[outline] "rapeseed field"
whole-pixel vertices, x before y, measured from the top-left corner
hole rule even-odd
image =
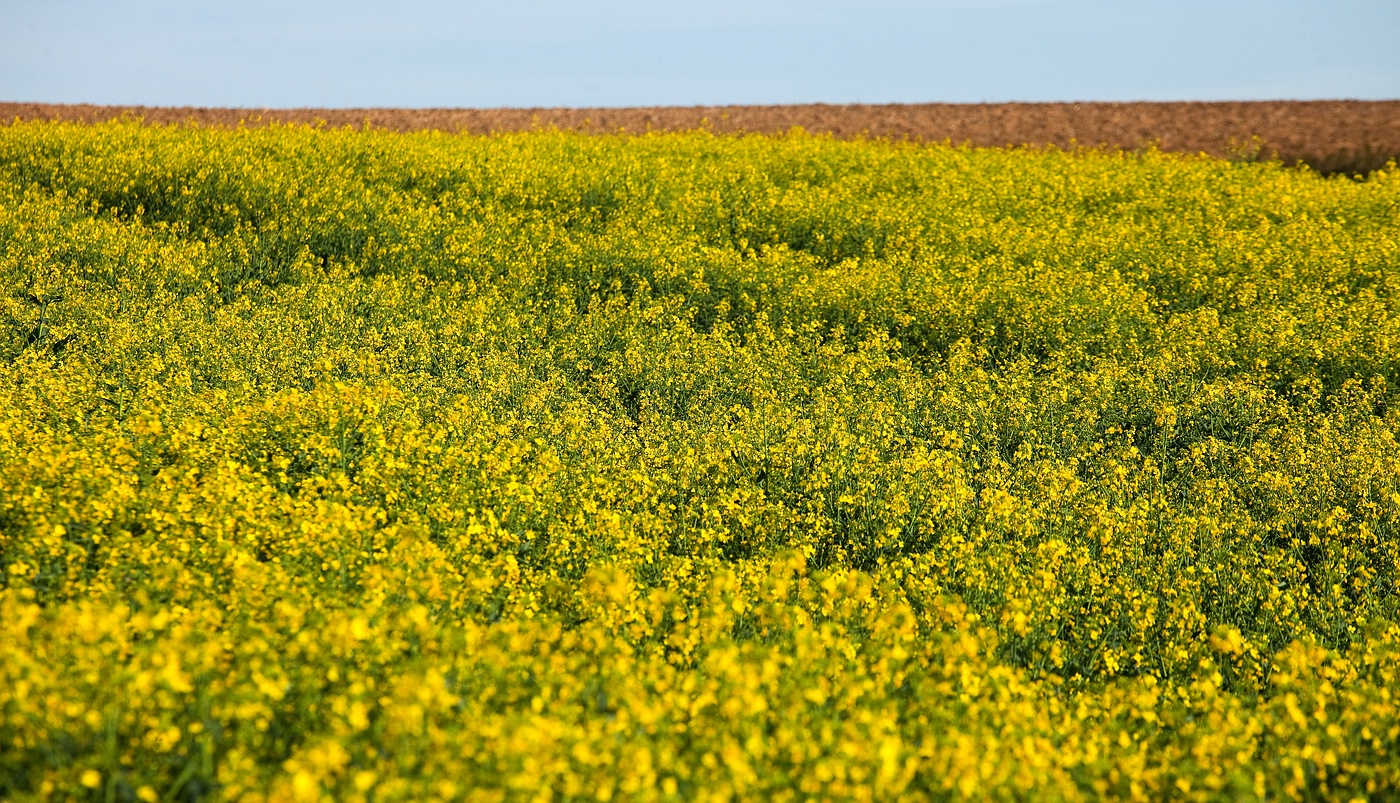
[[[1386,799],[1400,795],[1400,172],[1325,179],[1304,169],[1170,154],[995,150],[790,136],[518,134],[482,137],[324,129],[149,127],[20,123],[0,128],[0,792],[2,800],[1037,800]]]

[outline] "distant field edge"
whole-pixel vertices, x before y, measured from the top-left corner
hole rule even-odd
[[[1318,100],[1298,101],[1002,103],[992,104],[834,104],[603,108],[435,108],[274,109],[118,106],[0,102],[0,121],[61,120],[93,123],[134,116],[148,123],[226,126],[290,123],[363,126],[396,131],[435,130],[483,134],[553,128],[594,133],[673,131],[707,128],[716,132],[782,133],[796,127],[841,138],[871,137],[992,146],[1083,146],[1136,149],[1154,144],[1162,150],[1247,159],[1277,159],[1287,164],[1305,164],[1322,173],[1369,173],[1400,157],[1400,101]]]

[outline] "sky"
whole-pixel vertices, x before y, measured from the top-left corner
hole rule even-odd
[[[1400,98],[1400,0],[709,0],[679,3],[656,0],[396,0],[390,3],[361,0],[0,0],[0,101],[271,108],[294,107],[569,107],[720,104]]]

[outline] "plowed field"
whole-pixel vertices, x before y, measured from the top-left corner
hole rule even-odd
[[[133,114],[154,123],[192,122],[209,125],[263,124],[275,121],[375,127],[396,130],[435,129],[481,133],[549,127],[599,132],[691,129],[704,126],[720,132],[781,132],[797,126],[847,139],[863,135],[989,145],[1090,145],[1135,149],[1154,142],[1163,150],[1208,153],[1221,156],[1258,156],[1308,164],[1323,172],[1362,172],[1378,168],[1400,154],[1400,101],[1272,101],[1266,102],[1062,103],[718,106],[590,109],[550,108],[510,109],[249,109],[177,107],[136,107],[0,103],[0,120],[43,119],[98,121]]]

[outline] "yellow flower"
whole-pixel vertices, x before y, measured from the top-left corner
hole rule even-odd
[[[790,136],[525,134],[484,137],[298,127],[149,127],[128,123],[0,125],[0,652],[0,731],[10,785],[48,797],[79,797],[101,787],[258,800],[520,798],[548,790],[566,798],[1385,798],[1400,789],[1396,530],[1400,520],[1398,171],[1339,181],[1279,165],[1144,152],[1008,150]]]

